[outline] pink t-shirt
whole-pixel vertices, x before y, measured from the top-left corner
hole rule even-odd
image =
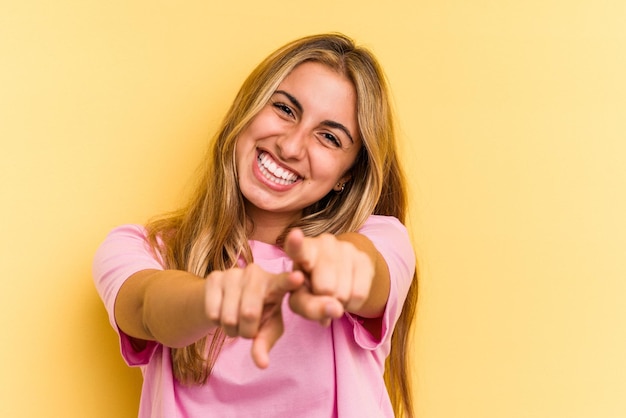
[[[240,338],[228,339],[218,357],[208,383],[200,386],[184,386],[173,377],[170,349],[153,341],[141,352],[134,351],[127,336],[117,327],[114,315],[114,304],[118,291],[126,279],[136,272],[147,269],[164,269],[148,248],[143,226],[129,225],[116,228],[107,237],[96,253],[93,268],[95,284],[107,310],[111,324],[119,335],[122,355],[128,365],[140,367],[144,377],[139,414],[139,418],[209,417],[230,418],[241,417],[268,418],[283,417],[340,418],[394,417],[383,379],[384,363],[390,349],[390,340],[393,328],[400,314],[415,268],[415,258],[406,229],[396,218],[372,215],[359,231],[371,240],[388,264],[391,280],[390,292],[383,320],[381,339],[376,341],[354,316],[347,314],[326,328],[292,313],[285,299],[283,306],[284,333],[270,352],[270,365],[266,370],[257,369],[251,358],[251,340]],[[279,247],[256,241],[250,241],[254,262],[267,271],[277,273],[291,270],[292,262]]]

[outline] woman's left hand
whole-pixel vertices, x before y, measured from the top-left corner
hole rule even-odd
[[[287,236],[285,242],[285,250],[287,254],[294,262],[294,271],[299,270],[304,274],[306,285],[291,294],[290,305],[293,311],[307,318],[319,318],[319,312],[311,312],[312,307],[316,308],[320,305],[314,303],[317,296],[332,296],[341,303],[347,312],[358,313],[369,298],[375,272],[374,263],[369,255],[347,240],[342,240],[331,234],[323,234],[317,237],[305,237],[301,229],[293,229]],[[328,324],[332,318],[338,317],[337,307],[329,304],[326,308],[328,311],[325,319],[320,321],[324,325]]]

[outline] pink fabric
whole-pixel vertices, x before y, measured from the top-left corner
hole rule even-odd
[[[144,376],[139,417],[218,417],[222,418],[237,417],[342,417],[394,417],[383,379],[384,362],[389,352],[391,334],[407,293],[415,267],[414,255],[406,229],[393,217],[371,216],[360,231],[371,240],[387,261],[391,276],[391,288],[383,320],[381,340],[376,340],[352,315],[346,315],[326,328],[295,315],[283,301],[285,332],[270,353],[270,367],[264,370],[256,368],[250,356],[251,341],[239,338],[228,340],[219,356],[208,384],[201,386],[183,386],[173,378],[169,348],[152,341],[142,352],[133,351],[127,336],[117,328],[114,316],[115,298],[123,282],[135,272],[146,269],[164,269],[148,248],[143,227],[135,225],[120,226],[112,231],[98,250],[94,261],[93,272],[97,289],[105,305],[111,324],[119,335],[122,356],[129,366],[140,366]],[[293,264],[280,248],[257,241],[250,241],[255,262],[267,271],[276,273],[290,270]]]

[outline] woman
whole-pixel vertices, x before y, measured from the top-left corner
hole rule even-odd
[[[139,416],[368,417],[413,416],[407,364],[407,340],[417,297],[414,254],[403,223],[406,210],[405,183],[398,161],[388,92],[382,71],[373,55],[341,34],[310,36],[287,44],[266,58],[245,81],[213,142],[196,193],[185,208],[144,227],[128,225],[113,230],[99,249],[94,264],[95,282],[119,336],[126,363],[141,367],[145,376]]]

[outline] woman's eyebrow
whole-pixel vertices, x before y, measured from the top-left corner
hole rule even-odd
[[[282,90],[277,90],[275,93],[281,94],[287,97],[294,107],[296,107],[299,112],[302,112],[303,108],[299,101],[293,96],[290,94]]]
[[[338,122],[329,120],[322,121],[322,125],[341,130],[345,133],[352,143],[354,143],[354,140],[348,129],[342,124]],[[282,90],[278,90],[274,93],[284,95],[299,112],[303,112],[303,108],[301,104],[295,97],[288,93]]]
[[[329,120],[322,121],[322,125],[329,126],[327,127],[338,129],[344,132],[353,144],[354,140],[348,129],[342,124],[341,123]]]

